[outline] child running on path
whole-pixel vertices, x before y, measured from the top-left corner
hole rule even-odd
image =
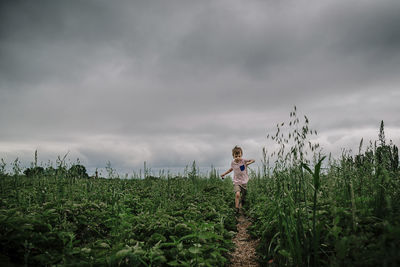
[[[233,179],[235,195],[235,204],[236,212],[239,213],[239,209],[244,203],[247,190],[247,184],[249,179],[247,171],[247,166],[255,162],[252,158],[251,160],[247,160],[242,158],[243,152],[241,148],[237,146],[235,146],[232,151],[232,155],[234,159],[231,164],[231,168],[221,175],[221,178],[224,179],[224,176],[233,171],[234,175]]]

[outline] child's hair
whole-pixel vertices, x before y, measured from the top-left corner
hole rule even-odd
[[[232,150],[232,156],[234,156],[239,154],[243,154],[242,149],[242,148],[236,145]]]

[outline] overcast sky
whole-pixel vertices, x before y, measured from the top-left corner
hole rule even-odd
[[[386,138],[400,144],[400,1],[396,0],[278,0],[210,0],[108,1],[104,0],[66,1],[8,1],[0,2],[0,157],[11,163],[17,156],[28,167],[37,149],[40,162],[56,161],[58,155],[68,154],[70,161],[80,160],[88,169],[103,168],[108,161],[120,172],[130,172],[142,168],[144,160],[152,168],[179,168],[191,164],[193,160],[201,167],[218,166],[223,172],[230,167],[231,149],[236,145],[242,146],[245,158],[252,158],[260,162],[262,148],[267,144],[266,135],[274,132],[277,123],[289,120],[289,114],[296,104],[300,116],[307,115],[311,126],[318,131],[318,140],[326,153],[340,154],[343,148],[358,150],[359,140],[377,140],[380,122],[384,119]]]

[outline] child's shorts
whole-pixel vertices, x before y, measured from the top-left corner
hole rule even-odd
[[[241,194],[245,194],[247,191],[247,184],[243,184],[239,185],[234,185],[234,190],[235,194],[236,192],[240,192]]]

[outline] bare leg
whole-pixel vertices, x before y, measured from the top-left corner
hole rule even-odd
[[[247,191],[248,190],[243,190],[242,194],[241,195],[241,206],[243,207],[244,204],[246,199]]]
[[[238,210],[239,207],[240,202],[239,204],[240,201],[240,192],[238,192],[240,191],[236,192],[235,197],[235,206]]]

